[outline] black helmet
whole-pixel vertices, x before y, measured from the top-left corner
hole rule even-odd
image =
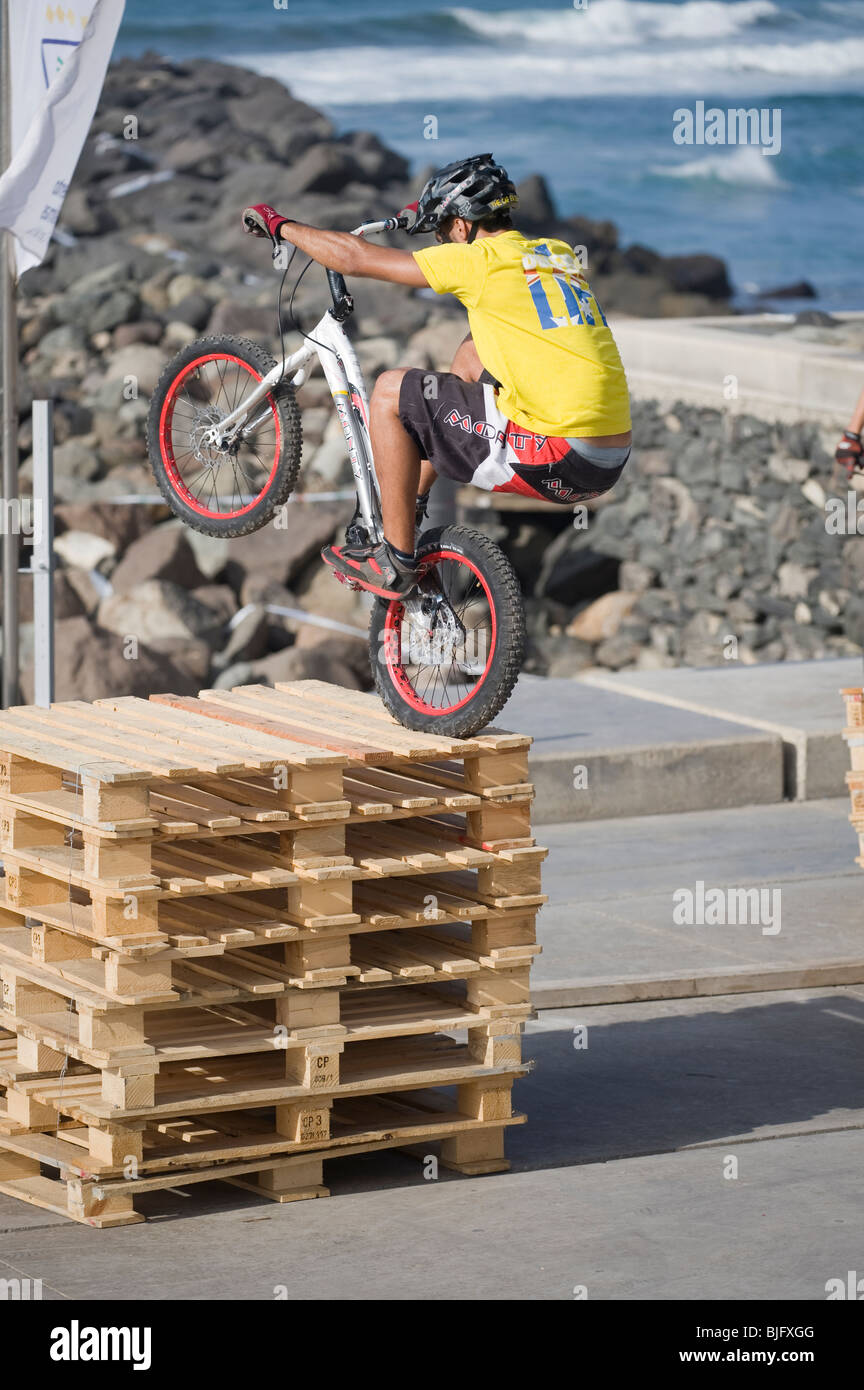
[[[480,221],[498,212],[515,207],[518,201],[516,190],[506,171],[496,164],[490,152],[454,162],[437,171],[427,182],[418,199],[416,220],[408,232],[415,234],[432,232],[451,217],[457,216],[472,222]]]

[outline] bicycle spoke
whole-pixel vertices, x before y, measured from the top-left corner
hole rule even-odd
[[[403,604],[399,623],[398,663],[418,705],[432,712],[443,713],[468,699],[485,677],[493,644],[493,615],[488,594],[482,581],[466,563],[444,556],[434,565],[434,576],[441,594],[463,634],[449,632],[442,617],[429,635],[421,618],[415,622],[410,619]]]
[[[207,429],[243,406],[244,399],[258,387],[260,379],[250,367],[216,355],[203,362],[178,383],[174,396],[169,398],[170,412],[168,432],[172,473],[178,493],[199,510],[225,516],[254,504],[264,493],[278,461],[277,446],[279,430],[274,401],[269,392],[262,402],[264,412],[250,437],[240,437],[236,453],[204,443]]]

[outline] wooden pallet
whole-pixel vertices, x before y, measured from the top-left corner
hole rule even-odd
[[[847,772],[845,778],[850,798],[850,822],[858,836],[860,854],[855,858],[858,865],[864,867],[864,689],[856,687],[841,689],[846,715],[846,725],[843,731],[843,736],[849,747],[850,753],[851,771]]]
[[[299,1119],[288,1106],[239,1112],[217,1111],[201,1118],[178,1117],[166,1123],[154,1123],[143,1131],[140,1159],[119,1164],[94,1158],[88,1148],[88,1131],[71,1126],[54,1135],[24,1132],[0,1137],[0,1192],[93,1227],[111,1227],[145,1220],[133,1203],[144,1193],[217,1180],[230,1182],[278,1202],[329,1196],[322,1167],[335,1159],[395,1148],[424,1158],[437,1148],[440,1165],[470,1176],[508,1170],[503,1144],[505,1129],[526,1119],[511,1107],[512,1075],[501,1074],[485,1085],[467,1082],[451,1090],[436,1088],[339,1097],[330,1110],[305,1109]]]
[[[524,915],[473,926],[470,936],[452,935],[434,928],[358,935],[346,944],[347,960],[342,961],[340,946],[330,962],[318,952],[311,958],[298,953],[293,962],[257,951],[236,952],[229,956],[175,962],[171,986],[144,999],[117,998],[95,991],[88,977],[89,959],[34,964],[26,955],[24,941],[19,956],[10,949],[2,965],[3,992],[0,1022],[18,1035],[20,1060],[37,1069],[51,1069],[61,1054],[104,1069],[129,1068],[133,1057],[150,1058],[156,1036],[175,1031],[188,1012],[207,1013],[208,1022],[230,1015],[270,1030],[269,1047],[278,1047],[284,1032],[295,1040],[343,1032],[345,1010],[356,1011],[360,995],[418,984],[447,986],[460,981],[466,1004],[481,1019],[526,1012],[530,1002],[529,967],[539,948],[533,941],[533,921]],[[262,1043],[249,1040],[255,1030],[246,1028],[248,1051],[261,1051]],[[376,992],[375,1003],[383,1008],[384,996]],[[170,983],[166,975],[153,983]]]
[[[314,682],[177,696],[80,702],[0,713],[0,837],[6,876],[0,887],[0,1082],[6,1093],[0,1116],[0,1189],[90,1224],[111,1225],[138,1219],[131,1197],[152,1188],[221,1175],[283,1200],[322,1194],[323,1157],[441,1139],[443,1160],[465,1172],[501,1171],[504,1127],[513,1123],[511,1084],[524,1071],[519,1038],[530,1009],[529,979],[544,853],[531,836],[526,737],[492,731],[465,742],[411,732],[392,721],[377,699]]]
[[[861,687],[842,688],[840,693],[844,700],[846,715],[846,723],[847,731],[859,730],[864,729],[864,691]]]

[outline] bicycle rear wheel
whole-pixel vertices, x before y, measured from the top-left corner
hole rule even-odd
[[[430,576],[419,597],[407,600],[376,600],[370,620],[370,656],[376,687],[387,709],[406,727],[458,737],[469,737],[494,719],[513,691],[524,657],[524,613],[520,589],[512,566],[497,546],[480,532],[460,527],[447,527],[425,533],[417,554]]]

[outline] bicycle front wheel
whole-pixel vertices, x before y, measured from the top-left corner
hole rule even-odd
[[[245,401],[276,363],[267,351],[247,339],[222,336],[199,339],[184,349],[165,367],[152,398],[148,417],[147,438],[151,467],[162,495],[177,516],[194,529],[211,536],[238,537],[260,529],[287,499],[296,482],[301,460],[302,434],[300,416],[291,382],[282,382],[253,406],[241,432],[224,448],[208,443],[208,432]]]
[[[499,548],[483,533],[463,527],[447,527],[425,533],[418,553],[444,603],[439,605],[421,598],[375,602],[370,623],[370,656],[376,687],[387,709],[406,727],[453,737],[469,737],[493,720],[513,691],[524,657],[525,626],[521,590],[511,565]]]

